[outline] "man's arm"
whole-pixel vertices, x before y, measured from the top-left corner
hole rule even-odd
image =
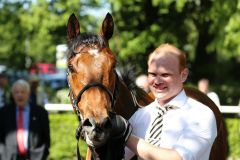
[[[130,149],[140,157],[144,159],[151,160],[181,160],[181,156],[175,150],[171,149],[166,149],[158,147],[157,147],[146,142],[144,140],[137,137],[133,135],[131,135],[128,140],[126,146]]]

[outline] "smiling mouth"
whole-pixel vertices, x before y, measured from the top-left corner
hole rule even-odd
[[[158,86],[156,86],[154,87],[156,91],[162,91],[166,89],[167,87],[166,86],[162,87]]]

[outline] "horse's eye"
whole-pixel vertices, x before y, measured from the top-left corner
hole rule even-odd
[[[68,68],[70,72],[74,72],[74,69],[73,65],[68,65]]]

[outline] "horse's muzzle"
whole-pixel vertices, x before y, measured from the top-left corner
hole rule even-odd
[[[85,119],[82,125],[82,131],[87,144],[90,146],[94,147],[96,148],[101,146],[105,144],[108,139],[109,139],[112,127],[111,119],[109,117],[105,117],[100,123],[98,123],[93,119],[91,118]]]

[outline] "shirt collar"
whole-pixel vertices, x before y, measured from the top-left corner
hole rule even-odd
[[[187,101],[187,97],[185,92],[183,89],[180,93],[167,103],[163,106],[167,105],[171,105],[176,106],[180,108],[185,105],[186,101]],[[154,102],[154,103],[158,105],[159,106],[160,106],[156,98]]]
[[[30,109],[29,104],[26,104],[23,109],[23,113],[25,111],[29,111],[29,107]],[[19,107],[17,107],[18,112],[19,111]]]

